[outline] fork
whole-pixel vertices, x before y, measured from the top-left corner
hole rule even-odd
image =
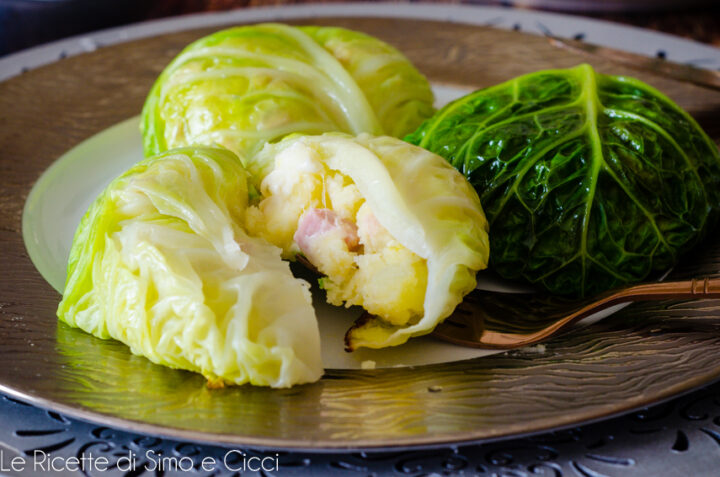
[[[548,339],[571,325],[594,315],[600,311],[622,303],[674,299],[720,298],[720,278],[698,279],[642,284],[616,290],[585,300],[572,300],[536,294],[499,293],[475,290],[458,306],[453,314],[435,328],[432,335],[446,341],[468,347],[496,349],[513,349],[535,344]]]

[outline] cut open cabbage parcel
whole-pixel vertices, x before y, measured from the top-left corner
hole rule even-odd
[[[360,347],[380,348],[402,344],[411,337],[426,334],[451,313],[476,284],[475,273],[486,266],[489,255],[487,225],[477,194],[467,181],[441,157],[395,138],[364,135],[353,137],[336,132],[317,136],[292,136],[276,144],[269,144],[247,164],[261,197],[246,213],[247,230],[282,248],[286,259],[302,253],[325,277],[320,280],[330,304],[360,305],[375,317],[358,323],[346,334],[346,346],[350,350]]]
[[[71,251],[65,291],[57,313],[61,320],[101,338],[114,338],[128,345],[134,353],[166,366],[200,372],[214,385],[247,383],[278,387],[316,381],[323,374],[318,329],[307,282],[292,277],[288,264],[280,259],[280,250],[261,239],[248,236],[241,227],[248,197],[246,173],[235,155],[225,150],[205,148],[178,149],[141,162],[112,182],[91,206],[77,230]]]

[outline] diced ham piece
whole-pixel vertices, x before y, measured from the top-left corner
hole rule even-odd
[[[380,223],[377,219],[375,215],[368,209],[368,211],[362,214],[358,214],[358,226],[363,229],[364,233],[369,237],[373,237],[386,232],[386,230]]]
[[[308,210],[299,218],[298,227],[294,235],[294,239],[301,251],[305,253],[309,252],[312,238],[333,231],[338,231],[345,242],[349,251],[354,249],[359,246],[359,241],[356,224],[346,219],[340,218],[333,210],[322,208],[323,209],[313,208]]]

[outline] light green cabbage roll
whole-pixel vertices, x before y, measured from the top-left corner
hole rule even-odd
[[[400,137],[411,132],[433,113],[433,94],[426,78],[395,48],[369,35],[335,27],[295,27],[279,24],[258,24],[227,29],[200,39],[188,46],[167,66],[154,85],[143,108],[142,123],[145,154],[149,156],[174,147],[192,145],[220,145],[243,157],[254,155],[267,142],[275,141],[291,133],[315,134],[332,131],[351,133],[387,134]]]
[[[352,350],[361,347],[380,348],[402,344],[411,337],[430,333],[437,324],[450,315],[466,294],[476,287],[475,272],[486,267],[489,253],[487,222],[476,192],[460,173],[439,156],[392,137],[374,137],[366,134],[354,137],[338,133],[329,133],[318,136],[293,136],[267,146],[247,163],[252,179],[262,197],[246,211],[247,231],[280,246],[286,259],[300,254],[324,275],[319,284],[327,291],[327,301],[335,305],[361,305],[374,317],[357,322],[346,334],[346,348]]]
[[[244,232],[241,226],[248,199],[246,172],[235,155],[223,149],[187,148],[174,150],[140,162],[110,184],[89,209],[78,228],[71,251],[64,295],[57,312],[60,319],[71,326],[80,328],[100,338],[114,338],[128,345],[134,353],[166,366],[200,372],[212,386],[247,383],[280,388],[318,380],[323,372],[320,354],[319,334],[307,282],[294,278],[277,248]]]

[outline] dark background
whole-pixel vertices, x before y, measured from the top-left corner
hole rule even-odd
[[[0,0],[0,56],[35,45],[77,34],[135,22],[204,11],[218,11],[248,7],[306,3],[311,3],[303,0]],[[460,3],[554,10],[648,28],[685,37],[720,47],[720,1],[716,0],[483,0],[470,1],[440,0],[444,3]]]

